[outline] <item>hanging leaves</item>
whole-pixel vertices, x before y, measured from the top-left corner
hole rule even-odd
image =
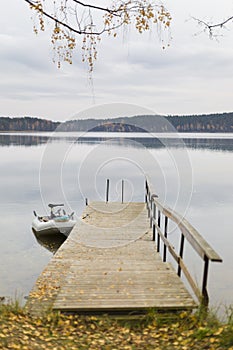
[[[170,24],[172,19],[170,13],[166,10],[164,6],[151,0],[130,0],[126,1],[118,0],[112,1],[109,7],[87,4],[77,0],[25,0],[29,5],[34,14],[33,18],[34,24],[33,29],[36,34],[47,29],[51,31],[51,41],[53,48],[53,60],[60,67],[62,62],[72,63],[75,49],[78,48],[82,53],[82,61],[87,64],[90,72],[92,72],[94,67],[94,63],[97,58],[97,48],[100,41],[100,37],[106,33],[115,37],[117,36],[117,30],[122,27],[133,26],[139,34],[151,30],[155,27],[158,28],[156,32],[161,40],[163,48],[165,46],[163,38],[163,34],[169,33]],[[77,39],[81,36],[81,40]]]

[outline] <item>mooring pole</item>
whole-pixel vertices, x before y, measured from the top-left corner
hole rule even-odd
[[[106,188],[106,203],[108,203],[109,199],[109,179],[107,179]]]
[[[124,199],[124,180],[122,180],[122,191],[121,196],[122,194],[121,198],[122,200],[121,201],[123,205]]]

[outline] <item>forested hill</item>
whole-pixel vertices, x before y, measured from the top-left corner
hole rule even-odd
[[[168,121],[180,132],[233,132],[233,113],[224,113],[222,114],[196,115],[188,116],[171,116],[167,117]]]
[[[31,117],[0,117],[0,131],[54,131],[60,123],[49,120],[39,118]]]
[[[178,132],[233,132],[233,112],[231,113],[200,115],[174,116],[160,117],[153,115],[143,115],[131,117],[124,117],[112,119],[87,119],[73,120],[62,123],[49,120],[31,117],[14,118],[6,117],[0,117],[0,131],[55,131],[59,125],[58,131],[86,131],[90,130],[97,131],[112,131],[116,132],[120,131],[127,132],[135,132],[145,130],[149,132],[168,132],[172,130],[172,127],[168,125],[171,123]]]

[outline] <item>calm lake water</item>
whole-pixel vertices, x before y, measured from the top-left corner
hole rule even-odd
[[[67,134],[60,133],[14,134],[0,134],[1,174],[0,191],[1,229],[0,260],[0,296],[23,299],[27,296],[38,276],[50,259],[55,250],[63,240],[61,235],[56,241],[42,242],[36,238],[31,229],[34,209],[40,214],[46,214],[47,204],[53,202],[63,202],[69,211],[75,211],[77,218],[81,215],[86,197],[90,200],[104,200],[106,179],[110,178],[110,200],[120,200],[121,192],[121,180],[125,179],[125,201],[144,201],[144,184],[145,174],[149,175],[155,191],[162,202],[185,216],[219,254],[223,259],[223,264],[211,263],[209,281],[210,302],[213,306],[233,304],[233,134],[200,134],[196,135],[184,134],[179,137],[170,135],[124,134],[102,134],[97,133],[85,135],[71,133]],[[200,272],[200,261],[187,250],[187,258],[190,268],[198,280]],[[176,235],[171,226],[169,234],[172,240]]]

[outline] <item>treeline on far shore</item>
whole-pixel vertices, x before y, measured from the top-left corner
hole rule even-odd
[[[32,132],[43,131],[63,131],[67,132],[74,131],[97,131],[120,132],[140,132],[144,131],[151,132],[170,132],[175,130],[179,132],[208,132],[212,133],[221,132],[233,132],[233,111],[232,113],[193,115],[178,116],[176,115],[163,117],[156,115],[141,115],[130,117],[126,117],[102,119],[89,119],[69,120],[65,122],[61,122],[45,119],[33,117],[0,117],[0,132],[15,131],[28,131]]]

